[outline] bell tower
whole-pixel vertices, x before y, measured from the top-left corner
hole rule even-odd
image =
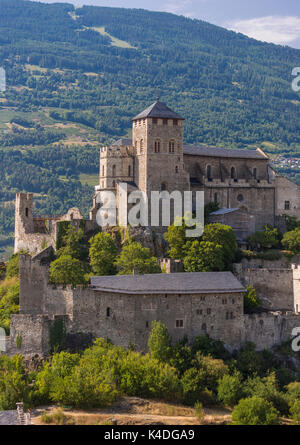
[[[132,133],[135,159],[135,180],[138,188],[148,194],[152,191],[158,191],[165,190],[171,192],[175,190],[186,191],[190,190],[189,174],[184,171],[183,156],[183,126],[184,118],[170,109],[164,104],[159,101],[157,101],[133,119],[133,129]]]

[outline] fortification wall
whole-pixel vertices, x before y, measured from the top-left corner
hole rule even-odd
[[[242,340],[241,344],[245,344],[247,342],[251,342],[255,343],[257,350],[269,349],[276,345],[280,345],[282,343],[291,339],[293,328],[300,327],[300,319],[299,315],[288,313],[290,314],[270,313],[258,314],[244,315],[243,319],[244,321],[244,326]]]
[[[264,307],[273,310],[281,310],[294,311],[294,298],[293,275],[292,269],[280,269],[260,268],[254,269],[256,268],[243,269],[240,264],[235,266],[235,273],[237,277],[244,285],[248,285],[255,288],[258,296],[262,301]]]

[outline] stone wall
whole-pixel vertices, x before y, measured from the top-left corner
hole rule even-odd
[[[243,334],[241,343],[252,342],[256,344],[257,350],[269,349],[276,345],[280,345],[282,343],[291,339],[293,328],[300,327],[300,319],[299,315],[288,313],[290,314],[274,313],[263,313],[261,314],[244,315],[243,320],[244,324]]]
[[[244,269],[239,265],[235,265],[235,274],[240,281],[245,285],[249,285],[255,289],[259,298],[261,299],[264,308],[275,310],[287,310],[294,311],[294,297],[293,276],[293,272],[291,268],[289,269],[252,268]]]

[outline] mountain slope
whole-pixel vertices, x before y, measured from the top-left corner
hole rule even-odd
[[[0,248],[1,236],[11,232],[13,227],[13,209],[10,205],[17,190],[31,191],[37,194],[37,211],[41,213],[62,213],[68,206],[78,204],[87,212],[98,166],[98,149],[100,144],[130,134],[130,119],[154,101],[159,88],[161,99],[185,117],[185,142],[237,147],[241,148],[260,145],[270,154],[300,155],[300,95],[291,90],[291,70],[299,65],[300,50],[263,43],[207,23],[170,14],[138,10],[97,7],[75,8],[68,4],[48,4],[18,0],[0,0],[0,65],[5,68],[7,76],[7,91],[0,95],[0,160],[1,164],[0,191],[0,212]]]

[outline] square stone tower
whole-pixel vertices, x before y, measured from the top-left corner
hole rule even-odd
[[[183,126],[184,118],[170,109],[163,103],[157,101],[133,119],[132,141],[134,149],[135,160],[134,167],[134,176],[137,187],[148,194],[152,191],[160,191],[165,190],[171,192],[177,190],[182,192],[190,190],[189,174],[184,170],[183,155]]]

